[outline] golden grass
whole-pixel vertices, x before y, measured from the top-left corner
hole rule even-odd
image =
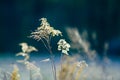
[[[64,56],[63,60],[62,61],[64,62],[62,62],[60,71],[58,72],[59,76],[58,74],[58,80],[79,80],[80,75],[86,66],[87,65],[81,64],[82,65],[78,67],[78,66],[77,62],[78,64],[77,59],[76,57]]]
[[[16,65],[14,65],[14,69],[11,75],[11,80],[20,80],[19,69]]]

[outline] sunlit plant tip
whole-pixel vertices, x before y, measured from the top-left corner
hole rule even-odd
[[[71,45],[64,40],[66,39],[60,39],[57,44],[58,44],[58,49],[60,52],[61,50],[63,54],[70,55],[68,53],[70,46]]]

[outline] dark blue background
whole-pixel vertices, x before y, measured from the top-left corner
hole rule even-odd
[[[98,43],[99,43],[96,49],[99,53],[100,54],[102,54],[103,50],[103,46],[106,41],[110,43],[109,55],[120,56],[120,9],[120,0],[1,0],[0,3],[0,48],[0,52],[14,52],[12,53],[18,52],[20,48],[19,49],[18,43],[22,42],[26,42],[38,48],[38,46],[41,51],[44,51],[44,48],[41,43],[39,43],[31,39],[27,38],[27,36],[29,36],[31,31],[32,31],[38,27],[40,23],[38,20],[43,17],[46,17],[51,25],[52,26],[62,31],[64,35],[64,37],[67,37],[65,33],[64,27],[65,28],[67,26],[73,27],[77,27],[79,30],[86,29],[89,31],[96,31],[97,33],[98,39]],[[57,44],[53,42],[53,45]]]

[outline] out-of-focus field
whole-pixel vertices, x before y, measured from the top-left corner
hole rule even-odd
[[[104,62],[97,60],[99,61],[95,61],[87,62],[88,66],[82,73],[81,76],[82,79],[80,80],[120,80],[120,64],[119,60],[115,60],[113,59],[108,62],[110,63],[102,63]],[[0,55],[0,72],[3,71],[8,72],[12,72],[13,68],[12,66],[13,64],[17,64],[19,68],[21,77],[21,80],[29,80],[29,72],[25,67],[24,65],[16,62],[16,60],[18,60],[21,58],[14,56],[16,55],[11,55],[10,53],[6,53],[6,55]],[[44,56],[38,55],[40,56],[34,56],[32,55],[30,60],[38,66],[40,67],[42,76],[44,80],[53,80],[51,68],[51,66],[50,62],[40,62],[40,61],[49,57],[50,56]],[[59,56],[56,56],[55,61],[57,62],[55,62],[57,66],[57,70],[58,70],[60,66],[59,65]],[[1,78],[0,80],[2,80]]]

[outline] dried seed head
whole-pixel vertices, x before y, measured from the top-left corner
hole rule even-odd
[[[64,40],[65,39],[60,39],[57,44],[58,44],[58,50],[60,51],[61,49],[62,53],[63,53],[67,55],[70,55],[68,53],[70,46],[71,45]]]
[[[50,36],[51,37],[57,36],[61,35],[62,37],[62,35],[61,31],[57,30],[50,26],[50,24],[48,23],[46,18],[41,18],[40,20],[41,22],[40,27],[38,27],[35,31],[31,33],[30,37],[34,39],[39,41],[40,40],[43,38],[43,39],[48,40]]]

